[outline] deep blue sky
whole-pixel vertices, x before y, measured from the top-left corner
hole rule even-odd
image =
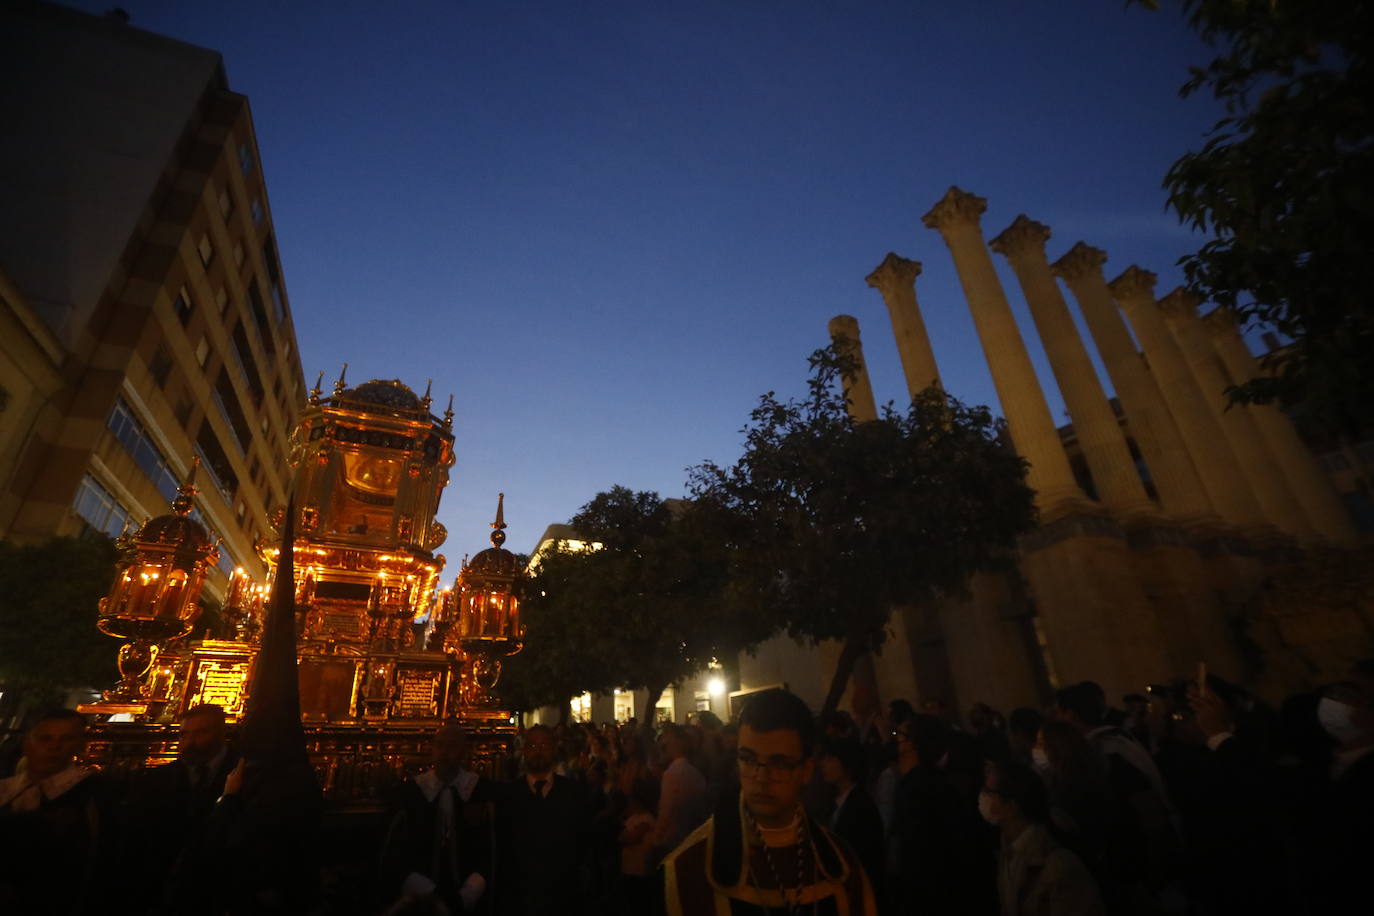
[[[458,461],[439,516],[449,529],[450,575],[460,555],[482,548],[498,490],[506,493],[511,548],[529,551],[541,532],[614,483],[681,496],[688,464],[738,457],[741,428],[761,392],[801,393],[810,351],[825,344],[827,319],[842,312],[858,317],[879,401],[906,397],[884,304],[863,279],[890,249],[926,265],[916,288],[948,389],[968,402],[997,403],[946,246],[919,219],[952,183],[989,198],[984,234],[991,238],[1022,211],[1052,227],[1051,258],[1081,239],[1109,251],[1108,278],[1134,262],[1160,273],[1162,294],[1181,279],[1174,261],[1197,244],[1164,210],[1161,175],[1217,117],[1210,101],[1179,101],[1177,87],[1207,52],[1172,8],[1153,14],[1116,0],[1030,2],[804,2],[800,0],[316,3],[123,1],[135,26],[222,51],[231,87],[250,97],[307,381],[348,361],[350,381],[398,377],[420,391],[432,376],[437,405],[455,393]],[[1009,270],[1002,275],[1057,417],[1063,408]],[[98,13],[112,2],[77,3]]]

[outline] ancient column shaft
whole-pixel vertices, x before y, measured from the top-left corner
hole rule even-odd
[[[1349,515],[1328,478],[1320,469],[1314,456],[1301,440],[1291,421],[1274,405],[1232,406],[1231,411],[1244,410],[1252,415],[1261,435],[1266,441],[1294,494],[1318,533],[1336,543],[1351,544],[1356,543],[1357,535]],[[1202,320],[1211,335],[1212,342],[1232,384],[1241,384],[1262,374],[1260,367],[1243,340],[1232,315],[1224,309],[1215,309]]]
[[[1165,402],[1176,423],[1195,466],[1213,504],[1224,519],[1240,526],[1262,527],[1273,521],[1265,515],[1218,420],[1207,404],[1206,396],[1195,380],[1180,349],[1167,328],[1153,295],[1155,275],[1132,265],[1108,285],[1134,329]]]
[[[1311,536],[1313,528],[1287,483],[1268,445],[1263,439],[1252,416],[1243,409],[1230,409],[1225,391],[1229,382],[1198,316],[1196,299],[1180,287],[1159,301],[1159,308],[1207,403],[1218,420],[1265,515],[1282,530],[1297,536]]]
[[[1085,497],[1075,481],[1042,390],[983,239],[979,222],[987,201],[953,187],[923,218],[924,225],[940,232],[950,250],[971,311],[1016,451],[1029,461],[1028,483],[1037,493],[1037,502],[1044,511]]]
[[[940,385],[938,369],[917,300],[914,284],[923,267],[920,263],[889,253],[882,263],[865,278],[868,286],[879,290],[888,309],[909,393],[913,398],[927,387]]]
[[[1066,282],[1075,297],[1092,336],[1165,511],[1179,520],[1195,521],[1214,517],[1213,507],[1153,377],[1140,356],[1111,295],[1102,272],[1106,254],[1079,241],[1053,265],[1053,272]]]
[[[1131,455],[1123,434],[1051,271],[1045,253],[1045,243],[1051,235],[1048,228],[1022,215],[989,245],[1007,258],[1017,276],[1048,357],[1060,391],[1063,396],[1100,499],[1111,509],[1125,513],[1148,511],[1153,508]]]
[[[855,421],[862,422],[877,420],[876,404],[864,358],[857,320],[851,316],[839,315],[830,320],[828,328],[832,341],[840,352],[855,361],[855,371],[845,376],[842,381],[850,415]]]

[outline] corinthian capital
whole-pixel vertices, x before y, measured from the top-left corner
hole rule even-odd
[[[1159,308],[1171,319],[1180,319],[1195,318],[1200,301],[1198,297],[1181,285],[1159,300]]]
[[[922,264],[902,257],[890,251],[881,264],[866,277],[866,282],[869,287],[874,288],[885,294],[900,289],[911,288],[922,271]]]
[[[1100,272],[1107,259],[1107,255],[1103,250],[1090,246],[1080,240],[1064,255],[1051,265],[1053,273],[1058,277],[1070,282],[1074,282],[1096,271]]]
[[[1120,275],[1108,284],[1113,296],[1121,301],[1134,300],[1145,298],[1153,299],[1153,294],[1157,279],[1156,275],[1135,265],[1131,265]]]
[[[1052,235],[1049,227],[1020,214],[1009,227],[989,242],[989,248],[1011,260],[1029,254],[1039,253],[1043,257],[1045,244]]]
[[[1231,309],[1219,306],[1204,316],[1202,320],[1205,326],[1213,336],[1220,337],[1237,333],[1240,325]]]
[[[986,210],[987,200],[955,187],[951,187],[946,193],[922,219],[923,225],[943,233],[952,228],[963,226],[978,227],[981,215]]]

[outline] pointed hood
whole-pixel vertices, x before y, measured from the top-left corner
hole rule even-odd
[[[238,740],[240,752],[251,761],[297,762],[306,760],[305,737],[301,721],[297,660],[294,566],[295,499],[293,493],[285,510],[280,551],[260,647]]]

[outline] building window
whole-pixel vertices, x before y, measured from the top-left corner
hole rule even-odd
[[[247,512],[247,508],[245,502],[241,499],[239,499],[235,507],[235,514],[238,520],[241,522],[243,521]]]
[[[252,220],[255,225],[260,225],[262,221],[265,212],[260,198],[254,198],[250,208]]]
[[[165,457],[154,443],[144,427],[124,400],[119,398],[107,422],[108,427],[133,458],[135,462],[154,484],[160,493],[169,503],[176,496],[181,481],[173,472]]]
[[[251,146],[248,142],[240,143],[238,152],[239,160],[242,174],[246,177],[250,176],[253,170],[253,156]]]
[[[79,485],[73,507],[76,512],[91,529],[113,537],[119,535],[124,529],[128,521],[130,513],[118,500],[91,475],[87,472]]]
[[[211,423],[202,423],[196,441],[195,451],[201,458],[203,466],[212,482],[224,498],[226,503],[232,505],[239,483],[227,454],[213,430]]]
[[[184,326],[188,324],[190,319],[193,308],[192,299],[184,286],[179,289],[176,299],[174,302],[174,310],[179,320]]]
[[[221,315],[226,311],[229,303],[229,297],[224,285],[217,286],[215,295],[217,307]]]
[[[220,213],[223,219],[227,221],[233,210],[233,201],[228,187],[221,189],[218,198],[218,204]]]
[[[241,240],[235,242],[233,253],[234,260],[236,267],[241,268],[246,256],[245,250]]]
[[[189,398],[182,396],[179,400],[174,411],[174,415],[179,425],[184,429],[189,429],[190,420],[193,408],[193,405]]]
[[[214,256],[214,250],[207,232],[203,233],[197,245],[197,251],[204,267],[208,267],[213,260]]]
[[[195,353],[197,362],[203,369],[206,365],[210,351],[210,345],[206,336],[202,334],[197,345]]]
[[[158,387],[165,388],[172,366],[172,359],[164,347],[159,345],[153,354],[148,364],[149,372]]]

